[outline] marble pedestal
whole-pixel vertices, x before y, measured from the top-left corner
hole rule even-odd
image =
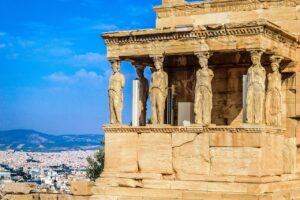
[[[283,129],[271,127],[230,127],[226,126],[204,127],[191,126],[187,127],[158,126],[140,127],[123,127],[105,126],[105,170],[101,177],[96,182],[96,186],[92,189],[93,195],[91,200],[122,199],[225,199],[231,200],[238,199],[271,199],[283,199],[287,200],[294,199],[300,199],[300,180],[296,170],[296,138],[285,138]]]

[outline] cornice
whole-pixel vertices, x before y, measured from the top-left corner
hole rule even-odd
[[[107,46],[108,45],[121,45],[139,43],[155,42],[171,40],[188,39],[212,38],[216,37],[225,36],[242,36],[263,34],[279,42],[286,43],[296,47],[299,46],[299,41],[297,37],[282,29],[278,26],[266,20],[259,20],[255,21],[241,23],[234,23],[214,25],[208,25],[195,27],[191,29],[187,30],[165,29],[167,30],[148,29],[144,30],[128,31],[108,33],[103,33],[102,36]]]

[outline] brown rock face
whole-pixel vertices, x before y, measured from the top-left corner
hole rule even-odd
[[[4,193],[9,194],[27,194],[31,193],[31,192],[36,186],[36,184],[30,183],[6,183],[4,186],[4,190],[3,188]]]
[[[171,174],[173,173],[172,162],[172,153],[171,134],[168,134],[158,133],[154,135],[146,133],[144,134],[140,134],[139,136],[138,151],[138,162],[140,170],[144,173],[152,173]]]
[[[87,196],[92,195],[91,188],[95,185],[94,182],[80,181],[82,182],[77,181],[79,182],[71,182],[71,191],[73,195],[80,196]]]
[[[137,156],[137,150],[138,134],[136,133],[130,133],[126,134],[126,137],[124,137],[124,133],[114,133],[110,134],[106,134],[105,139],[105,169],[103,169],[107,172],[125,172],[129,173],[131,172],[133,173],[138,171]]]
[[[173,164],[174,170],[178,173],[201,174],[209,174],[210,163],[209,154],[209,138],[208,134],[190,134],[181,133],[177,134],[173,134],[172,138],[173,152]]]

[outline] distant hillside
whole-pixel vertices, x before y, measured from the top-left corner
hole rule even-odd
[[[72,150],[95,150],[100,147],[100,143],[103,139],[103,135],[90,134],[82,135],[53,135],[42,133],[32,130],[13,130],[9,131],[0,131],[0,151],[7,150],[27,151],[34,152],[52,152]]]

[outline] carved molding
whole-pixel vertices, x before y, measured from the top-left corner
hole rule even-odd
[[[285,133],[285,129],[280,128],[268,127],[252,127],[254,128],[248,127],[234,127],[226,126],[228,127],[222,126],[211,127],[191,126],[186,127],[164,126],[158,126],[154,127],[150,125],[151,126],[140,127],[118,126],[114,126],[110,125],[108,126],[104,126],[104,129],[105,133],[125,133],[123,134],[130,133],[214,133],[218,132],[222,133],[226,132],[231,133],[262,133],[277,134],[281,135]]]
[[[177,32],[174,29],[160,30],[151,29],[147,30],[136,31],[132,31],[116,33],[106,33],[102,35],[106,44],[109,48],[116,45],[153,43],[154,44],[165,41],[174,40],[178,40],[191,39],[196,41],[203,40],[203,38],[214,38],[222,36],[242,36],[257,35],[261,34],[266,36],[278,42],[286,44],[295,48],[299,46],[298,38],[281,29],[281,28],[266,20],[260,20],[243,23],[234,23],[222,25],[218,27],[218,29],[213,28],[209,25],[198,27],[194,27],[193,31]],[[160,48],[162,48],[161,45],[160,43]]]
[[[198,15],[210,13],[224,12],[237,11],[248,11],[262,9],[266,9],[274,7],[295,7],[300,4],[299,0],[271,0],[273,1],[267,0],[228,0],[226,1],[212,1],[206,2],[190,3],[186,3],[181,5],[177,5],[170,7],[157,6],[155,9],[158,15],[158,18],[164,18],[176,16],[183,16]]]

